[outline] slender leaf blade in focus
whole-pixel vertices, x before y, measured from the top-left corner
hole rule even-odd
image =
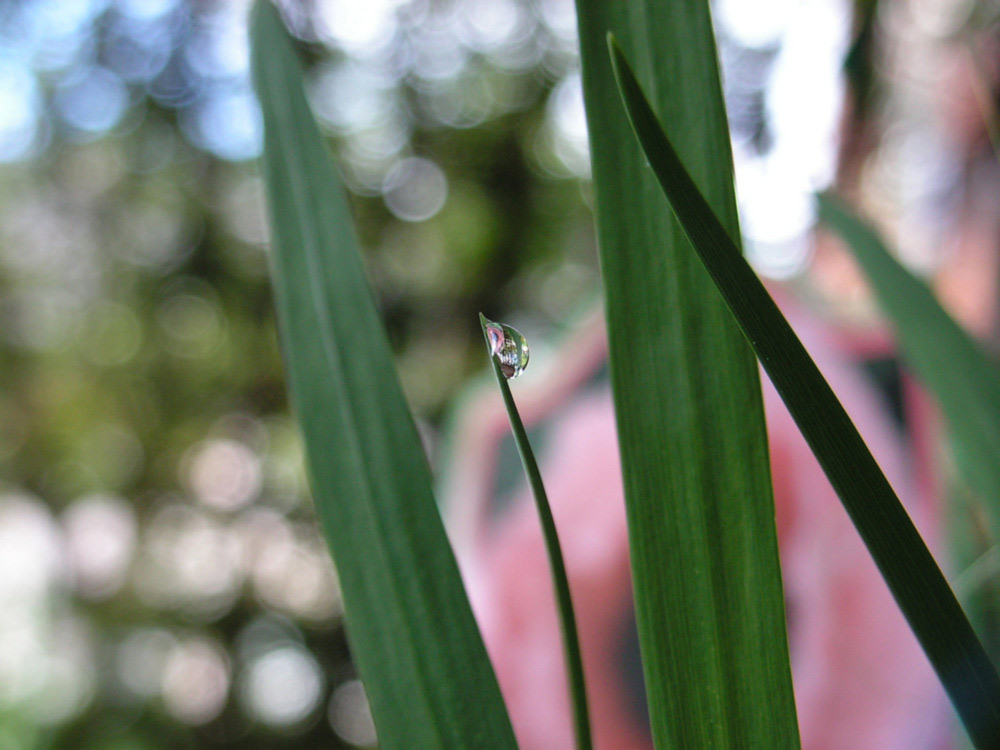
[[[937,400],[948,423],[955,445],[956,460],[965,479],[984,501],[990,513],[995,534],[1000,535],[1000,370],[979,346],[942,308],[927,285],[902,266],[886,248],[876,233],[833,196],[819,196],[820,219],[841,236],[854,255],[872,286],[880,305],[896,330],[898,342],[906,360]]]
[[[271,264],[280,331],[293,402],[304,437],[315,503],[338,570],[353,657],[365,685],[382,748],[423,748],[515,748],[513,733],[431,491],[431,473],[397,379],[391,352],[363,271],[344,191],[307,105],[297,54],[274,6],[259,0],[254,10],[251,33],[255,82],[264,118],[265,140],[263,163],[274,239]]]
[[[562,636],[573,716],[577,750],[591,750],[593,746],[591,726],[577,625],[564,559],[554,519],[536,459],[505,375],[491,350],[490,357],[491,365],[504,401],[516,446],[538,511],[551,571]],[[480,319],[488,349],[490,344],[487,326],[492,324],[480,313]]]
[[[620,106],[606,46],[608,28],[621,38],[654,88],[656,105],[695,163],[695,175],[734,238],[739,238],[730,147],[708,2],[606,1],[577,0],[577,11],[609,342],[609,358],[623,473],[638,633],[654,744],[660,748],[798,748],[799,740],[791,680],[765,425],[756,362],[707,274],[695,257],[639,151]]]
[[[1000,680],[984,649],[929,551],[841,405],[684,167],[644,95],[620,48],[609,38],[612,60],[625,106],[636,135],[674,211],[697,252],[831,482],[930,661],[977,748],[1000,747]]]

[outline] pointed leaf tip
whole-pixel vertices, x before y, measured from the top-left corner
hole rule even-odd
[[[606,36],[606,40],[612,66],[614,72],[614,76],[620,87],[621,85],[621,77],[619,68],[623,65],[627,66],[628,64],[624,57],[620,46],[614,34],[609,30]]]

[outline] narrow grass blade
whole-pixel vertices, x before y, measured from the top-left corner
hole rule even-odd
[[[304,97],[301,71],[290,39],[270,2],[257,2],[251,24],[253,68],[265,124],[264,168],[274,239],[271,263],[280,331],[295,410],[304,435],[315,503],[339,573],[352,652],[366,688],[382,748],[422,748],[515,748],[515,739],[432,495],[430,474],[415,427],[398,383],[388,343],[364,274],[344,193]]]
[[[876,233],[833,196],[819,196],[820,219],[841,236],[868,278],[883,310],[896,329],[898,344],[906,361],[936,399],[948,424],[956,464],[968,489],[953,488],[948,523],[952,561],[959,566],[971,564],[1000,538],[1000,371],[970,336],[941,308],[930,289],[895,260]],[[983,577],[981,572],[978,584],[969,587],[956,578],[954,585],[989,654],[995,659],[1000,655],[1000,604],[997,575]]]
[[[687,242],[623,118],[606,47],[606,31],[611,28],[641,64],[643,75],[655,88],[656,106],[697,164],[695,175],[734,238],[739,238],[730,147],[708,1],[668,2],[661,0],[577,1],[584,93],[590,141],[611,373],[623,474],[637,623],[653,741],[658,748],[798,748],[799,740],[791,680],[766,435],[758,372],[753,355],[703,268],[686,247]]]
[[[582,661],[574,609],[559,538],[540,472],[505,375],[491,350],[490,360],[506,407],[514,438],[538,511],[552,574],[561,629],[574,719],[576,743],[578,750],[592,750],[591,728]],[[487,327],[490,322],[480,313],[480,319],[488,349],[491,345]]]
[[[954,439],[956,460],[964,478],[984,502],[991,516],[993,532],[1000,538],[1000,371],[985,353],[941,307],[928,287],[900,264],[888,251],[876,233],[832,196],[819,196],[820,219],[841,236],[865,272],[885,313],[894,325],[899,345],[907,362],[937,399]]]
[[[977,748],[1000,747],[1000,680],[950,588],[895,494],[825,380],[693,182],[667,138],[617,44],[609,38],[611,54],[622,97],[634,131],[674,211],[698,254],[837,492],[947,692]]]

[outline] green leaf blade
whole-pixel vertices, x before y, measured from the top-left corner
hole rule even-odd
[[[896,496],[826,382],[688,174],[656,118],[620,49],[612,42],[611,55],[628,115],[638,140],[695,249],[833,485],[977,747],[990,748],[1000,745],[1000,679],[936,564]]]
[[[658,106],[674,132],[697,157],[697,178],[735,238],[739,236],[733,186],[729,136],[722,101],[708,2],[668,3],[658,1],[598,2],[578,0],[577,7],[610,351],[610,364],[625,489],[638,630],[654,744],[660,748],[799,747],[799,740],[791,681],[766,438],[757,370],[753,357],[703,268],[686,249],[687,242],[638,150],[626,121],[617,112],[618,98],[604,39],[611,28],[638,57],[645,78],[653,82]]]
[[[391,354],[363,269],[344,192],[304,97],[301,70],[290,40],[274,7],[260,0],[255,7],[251,30],[254,75],[265,123],[264,169],[273,228],[272,275],[283,348],[295,409],[304,437],[316,505],[339,573],[352,652],[367,691],[382,748],[515,748],[516,744],[495,678],[476,626],[432,495],[430,471],[396,376]]]
[[[577,750],[592,750],[593,746],[589,707],[576,619],[565,563],[552,511],[537,462],[507,380],[491,350],[490,360],[506,409],[517,449],[538,511],[551,571],[562,636],[573,716]],[[487,326],[491,323],[480,312],[480,320],[489,350],[490,344]]]
[[[880,305],[893,324],[905,359],[938,400],[956,444],[956,458],[963,475],[989,508],[994,534],[1000,534],[1000,371],[975,342],[942,308],[929,288],[900,264],[889,252],[877,234],[832,196],[819,196],[820,219],[843,238],[871,283]]]

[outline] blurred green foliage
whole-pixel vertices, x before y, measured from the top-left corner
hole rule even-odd
[[[25,0],[0,9],[0,36],[9,51],[0,73],[22,97],[22,120],[0,119],[0,513],[0,534],[9,536],[0,577],[1,639],[0,748],[350,747],[327,719],[332,694],[354,678],[341,627],[334,579],[307,500],[297,432],[289,418],[268,282],[263,198],[254,158],[260,145],[256,111],[246,105],[245,6],[180,0],[59,3]],[[575,28],[529,4],[511,3],[503,37],[469,23],[475,3],[433,4],[418,0],[380,8],[391,31],[377,46],[351,47],[310,4],[291,19],[314,75],[316,107],[344,161],[369,271],[393,341],[406,394],[432,436],[450,396],[483,362],[476,312],[486,310],[537,331],[556,326],[596,285],[597,272],[585,178],[586,163],[556,127],[576,69]],[[415,156],[435,166],[445,178],[446,201],[419,222],[392,203],[391,169]],[[296,706],[253,693],[268,654],[294,652],[299,668],[316,670],[316,689]],[[368,122],[335,111],[352,76],[375,78],[388,112]],[[17,570],[42,548],[52,556],[31,587],[16,584]]]

